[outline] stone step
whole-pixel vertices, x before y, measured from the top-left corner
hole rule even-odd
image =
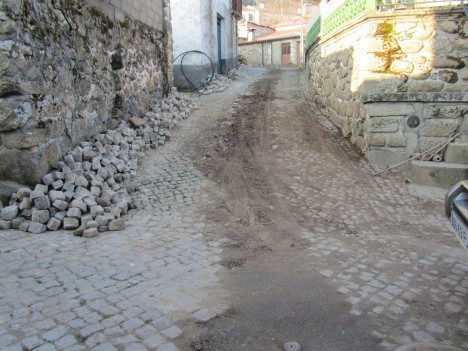
[[[419,161],[411,161],[411,170],[412,180],[414,184],[430,186],[446,189],[450,189],[453,185],[462,180],[468,179],[468,164],[441,162]]]
[[[450,143],[447,147],[445,154],[445,162],[452,163],[464,164],[468,164],[468,143],[466,142],[453,142],[455,143]]]

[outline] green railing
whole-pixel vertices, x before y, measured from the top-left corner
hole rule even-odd
[[[452,6],[461,6],[466,9],[462,0],[332,0],[328,2],[322,1],[320,7],[310,20],[314,23],[309,22],[307,26],[307,32],[305,38],[305,48],[307,49],[320,37],[324,37],[333,33],[360,16],[367,12],[378,11],[394,11],[402,9],[430,8]]]
[[[375,0],[345,0],[342,4],[326,17],[322,22],[323,23],[322,30],[322,36],[326,36],[332,33],[336,30],[358,17],[362,14],[369,10],[375,10]]]
[[[321,21],[322,23],[321,17],[318,17],[317,19],[312,25],[305,37],[305,47],[307,48],[311,46],[315,40],[319,35],[321,30]]]

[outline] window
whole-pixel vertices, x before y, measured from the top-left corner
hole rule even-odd
[[[288,55],[292,52],[291,51],[290,43],[282,43],[281,45],[281,49],[282,55]]]

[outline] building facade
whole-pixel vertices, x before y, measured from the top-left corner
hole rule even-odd
[[[171,7],[174,62],[174,84],[179,87],[197,87],[206,76],[211,74],[213,70],[218,73],[224,73],[233,68],[237,67],[237,22],[241,17],[242,9],[241,0],[194,0],[190,1],[180,0],[171,0]],[[185,54],[190,51],[198,51]]]

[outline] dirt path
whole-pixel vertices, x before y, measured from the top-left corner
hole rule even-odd
[[[283,343],[289,340],[298,340],[305,350],[392,350],[402,345],[417,343],[449,345],[467,349],[468,267],[466,256],[453,235],[443,214],[441,201],[411,196],[406,185],[400,179],[390,176],[376,178],[371,175],[369,166],[324,118],[317,115],[309,103],[301,72],[294,69],[268,71],[228,110],[219,103],[210,123],[199,129],[195,140],[188,138],[185,146],[191,145],[193,164],[214,183],[210,196],[215,200],[203,209],[215,239],[228,239],[223,248],[221,282],[230,295],[227,312],[206,324],[197,326],[200,338],[180,338],[178,347],[188,350],[280,350]]]

